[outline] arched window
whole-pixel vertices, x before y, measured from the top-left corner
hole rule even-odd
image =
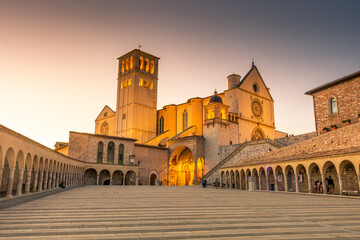
[[[101,134],[104,135],[108,135],[109,130],[109,126],[107,122],[106,121],[102,124],[101,129]]]
[[[329,104],[330,114],[333,114],[338,112],[336,99],[333,97],[332,96],[329,100]]]
[[[124,153],[124,146],[125,145],[121,144],[119,146],[119,152],[118,163],[119,165],[123,165]]]
[[[162,115],[159,120],[159,128],[158,133],[160,134],[164,133],[164,118]]]
[[[188,127],[188,112],[185,110],[187,109],[185,109],[182,115],[183,115],[183,130],[187,129]]]
[[[114,152],[115,148],[114,141],[113,143],[112,141],[108,143],[107,152],[107,163],[109,164],[113,164],[114,162]]]
[[[133,68],[134,63],[132,55],[130,58],[130,70],[134,69]]]
[[[146,72],[149,72],[149,60],[147,59],[145,59],[145,68]]]
[[[226,116],[225,109],[223,109],[220,111],[221,119],[226,119]]]
[[[97,160],[97,163],[102,163],[103,159],[103,142],[100,141],[98,144]]]
[[[123,74],[125,71],[125,61],[122,61],[121,68],[121,73]]]
[[[213,119],[214,117],[214,110],[212,109],[210,109],[208,110],[207,119]]]
[[[143,57],[139,57],[139,66],[140,70],[143,70],[144,66],[144,62]]]
[[[155,66],[154,61],[151,61],[150,66],[150,73],[153,74],[154,74],[155,68]]]
[[[128,70],[129,72],[129,59],[127,57],[126,62],[126,68],[125,66],[127,72]]]

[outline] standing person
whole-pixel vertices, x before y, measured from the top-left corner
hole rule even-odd
[[[328,193],[331,194],[334,192],[334,183],[333,178],[332,180],[330,175],[329,178],[326,179],[328,188]]]

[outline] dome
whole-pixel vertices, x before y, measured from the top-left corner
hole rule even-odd
[[[215,89],[214,95],[210,98],[209,103],[209,104],[216,103],[223,103],[223,102],[221,97],[217,95],[217,91]]]

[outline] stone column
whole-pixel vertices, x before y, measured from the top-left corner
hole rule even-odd
[[[24,172],[25,169],[23,169],[19,168],[18,184],[17,185],[16,195],[21,195],[22,193],[23,178]]]
[[[125,174],[123,174],[123,186],[125,186]]]
[[[283,181],[284,179],[285,191],[286,192],[288,192],[288,179],[286,174],[283,174],[284,178]]]
[[[194,159],[195,166],[194,173],[194,185],[197,185],[198,184],[197,179],[197,159],[198,158]],[[136,179],[138,179],[137,177]]]
[[[43,190],[47,190],[48,176],[48,171],[46,171],[44,175],[44,179]]]
[[[263,190],[262,187],[261,174],[258,175],[258,176],[259,190]]]
[[[52,184],[52,177],[53,173],[51,172],[49,172],[48,175],[48,188],[50,191]]]
[[[222,177],[220,173],[220,189],[222,186]],[[241,183],[241,178],[240,181]]]
[[[266,183],[267,191],[271,190],[270,189],[269,181],[269,177],[267,173],[265,176],[266,176]]]
[[[3,173],[3,171],[4,167],[2,166],[0,166],[0,186],[1,188],[1,184]]]
[[[278,191],[278,185],[277,176],[275,172],[276,171],[272,171],[274,172],[274,181],[275,189],[273,190]]]
[[[10,168],[9,177],[9,179],[7,189],[6,197],[12,197],[12,193],[13,187],[14,178],[15,168]]]
[[[109,184],[111,187],[112,183],[112,175],[110,173],[110,182]]]
[[[39,175],[38,190],[40,193],[43,189],[43,183],[44,173],[42,170]]]
[[[344,189],[342,177],[342,174],[338,173],[339,185],[339,187],[340,193],[338,194],[342,195]],[[335,191],[335,185],[334,187],[334,193]],[[335,178],[334,180],[334,185],[335,183]]]
[[[60,173],[56,173],[56,184],[55,188],[59,188],[60,182]]]
[[[37,191],[38,181],[38,171],[34,171],[34,179],[33,177],[34,180],[33,185],[32,192],[36,192]]]
[[[313,191],[313,189],[311,185],[311,180],[310,173],[307,174],[308,181],[308,185],[309,193],[312,193]]]
[[[99,185],[99,174],[97,174],[97,181],[96,185]]]
[[[327,194],[327,187],[325,175],[326,174],[322,174],[321,172],[322,186],[323,190],[323,194]]]
[[[135,185],[138,185],[138,175],[136,175],[136,180]]]
[[[298,178],[298,174],[295,170],[294,174],[295,176],[295,188],[296,188],[295,190],[298,194],[299,190],[299,185]]]
[[[26,177],[25,190],[25,194],[29,194],[30,192],[31,175],[31,173],[32,171],[28,169],[27,172]]]
[[[55,189],[56,183],[56,172],[53,172],[52,186],[52,187],[50,188]]]

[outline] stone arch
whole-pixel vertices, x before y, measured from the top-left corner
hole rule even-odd
[[[260,190],[259,175],[256,168],[254,168],[252,172],[252,176],[254,177],[255,187],[256,190]]]
[[[231,185],[230,186],[231,188],[235,188],[235,175],[234,170],[231,170],[230,173],[230,181]]]
[[[11,168],[14,168],[15,163],[16,165],[15,153],[13,149],[12,148],[8,148],[5,154],[4,163],[3,173],[2,176],[0,190],[2,196],[8,195],[7,196],[12,195],[13,178],[14,172],[11,173]]]
[[[248,191],[249,187],[249,178],[252,176],[251,173],[250,169],[247,169],[246,172],[246,188]]]
[[[108,143],[107,150],[107,164],[114,164],[115,152],[115,145],[113,141],[111,141]]]
[[[149,174],[149,185],[153,185],[152,186],[156,184],[156,179],[159,179],[159,177],[158,173],[154,170]]]
[[[275,190],[275,183],[276,185],[275,181],[274,172],[272,167],[268,167],[267,169],[268,183],[268,190],[273,191]]]
[[[172,152],[170,156],[169,165],[170,172],[169,173],[169,186],[176,186],[193,185],[195,177],[195,165],[194,156],[192,152],[189,148],[184,146],[176,147]]]
[[[323,186],[320,169],[318,165],[314,162],[310,164],[308,170],[310,180],[310,184],[309,184],[311,187],[310,191],[313,193],[323,193]]]
[[[246,180],[245,171],[242,169],[241,168],[240,175],[240,189],[242,190],[246,190]]]
[[[226,180],[225,177],[225,172],[223,171],[221,171],[221,176],[220,180],[221,178],[221,183],[220,187],[224,187],[222,186],[224,185]]]
[[[296,172],[298,177],[297,181],[298,183],[298,192],[309,192],[309,188],[308,175],[306,169],[303,164],[298,164],[296,168]]]
[[[236,189],[240,189],[240,177],[239,170],[236,170],[235,173],[235,187]]]
[[[296,190],[296,184],[295,173],[292,166],[290,165],[288,165],[285,169],[285,179],[287,187],[287,189],[286,190],[290,192],[295,192]]]
[[[324,189],[327,193],[334,194],[340,194],[339,178],[337,169],[333,162],[329,161],[327,161],[323,166],[323,172],[325,179],[325,185],[323,182]],[[332,179],[333,184],[329,184],[330,179]]]
[[[265,139],[265,134],[263,130],[259,127],[255,127],[252,132],[251,136],[251,140],[254,141]]]
[[[230,186],[229,172],[227,169],[226,174],[226,187],[229,188]]]
[[[97,183],[97,173],[96,169],[92,168],[89,168],[85,170],[84,177],[84,184],[89,185],[96,185]]]
[[[347,160],[343,160],[340,164],[339,166],[340,180],[342,183],[342,189],[340,190],[351,191],[355,191],[359,192],[359,188],[358,175],[356,171],[355,166],[352,161]]]
[[[136,185],[136,173],[134,171],[130,170],[131,171],[127,171],[125,177],[125,185]]]
[[[265,170],[262,166],[259,170],[260,178],[260,190],[267,190],[267,182]]]
[[[280,167],[282,166],[277,166],[275,169],[276,176],[277,190],[280,191],[285,191],[285,180],[282,168]]]
[[[124,178],[124,174],[123,173],[121,170],[117,170],[113,172],[112,179],[112,185],[123,185]]]
[[[107,184],[110,179],[110,174],[109,170],[105,169],[103,169],[99,174],[99,185],[111,185],[110,184],[110,181],[109,183],[109,184]]]

